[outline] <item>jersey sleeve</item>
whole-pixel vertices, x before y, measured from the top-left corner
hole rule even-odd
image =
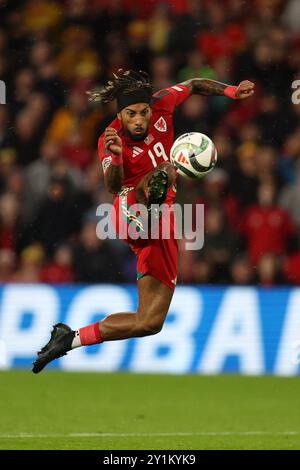
[[[172,112],[174,111],[175,107],[179,105],[185,101],[191,94],[191,90],[186,86],[182,84],[176,84],[176,85],[159,91],[153,95],[152,106],[157,108],[166,110]]]

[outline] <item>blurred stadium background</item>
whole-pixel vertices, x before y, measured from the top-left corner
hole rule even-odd
[[[300,78],[300,0],[150,0],[144,3],[133,0],[0,0],[0,78],[6,85],[6,105],[0,105],[0,312],[0,369],[29,368],[36,351],[47,340],[52,322],[65,321],[78,328],[108,313],[134,309],[137,301],[135,258],[126,245],[116,240],[99,240],[96,235],[96,208],[100,203],[112,201],[112,196],[106,191],[96,149],[98,137],[114,117],[114,105],[99,106],[88,102],[86,92],[98,88],[119,68],[144,69],[150,73],[156,90],[193,77],[206,77],[233,84],[248,78],[256,83],[256,96],[241,104],[222,97],[209,98],[193,96],[177,110],[174,122],[176,137],[187,130],[205,132],[215,141],[219,156],[217,168],[201,181],[182,179],[178,182],[177,203],[205,203],[205,245],[201,251],[185,251],[181,241],[178,286],[165,327],[157,337],[79,349],[56,363],[53,367],[71,371],[118,371],[219,374],[225,372],[260,375],[298,375],[300,343],[300,216],[300,105],[292,103],[292,82]],[[263,441],[263,433],[250,442],[219,439],[202,445],[229,448],[276,446],[268,433],[278,430],[277,448],[299,446],[299,379],[260,378],[255,382],[224,382],[221,376],[201,383],[201,377],[179,376],[163,383],[162,393],[178,388],[178,396],[173,396],[182,419],[174,424],[169,410],[161,427],[153,409],[151,427],[143,426],[145,411],[142,404],[133,421],[133,430],[189,430],[194,417],[207,430],[231,431],[229,408],[235,400],[233,427],[239,432],[265,432],[269,440]],[[51,374],[62,389],[74,391],[76,374],[45,373],[35,381],[27,373],[1,372],[2,394],[9,400],[13,389],[12,415],[2,420],[0,448],[43,448],[32,437],[34,444],[24,438],[26,432],[45,434],[49,421],[40,424],[24,403],[23,392],[33,396],[42,415],[43,397],[48,397],[46,416],[51,417]],[[146,394],[145,403],[152,403],[151,385],[144,376],[99,376],[97,380],[87,374],[80,379],[100,389],[105,382],[122,389],[131,397],[136,384]],[[104,428],[121,433],[129,429],[125,414],[121,423],[113,412],[113,403],[106,397],[108,413]],[[160,436],[152,445],[199,448],[199,441],[166,441]],[[78,410],[84,412],[84,403],[98,399],[84,391],[76,394]],[[190,412],[185,413],[180,399],[192,386],[196,394],[190,397]],[[211,393],[220,387],[220,396],[214,395],[213,407],[202,417]],[[51,432],[59,436],[64,428],[63,422]],[[23,440],[9,440],[16,432],[23,433]],[[86,432],[99,430],[95,423],[85,427]],[[49,446],[62,446],[61,437],[56,438]],[[112,436],[110,446],[133,445],[115,441]],[[74,424],[82,430],[79,411]],[[250,400],[251,407],[245,412],[243,400]],[[162,380],[153,378],[152,387],[158,387]],[[27,410],[21,421],[19,405]],[[202,392],[204,402],[195,406]],[[166,406],[167,398],[163,395],[161,405]],[[5,399],[1,416],[7,412]],[[191,429],[200,431],[195,422]],[[18,416],[18,426],[11,416]],[[136,446],[150,445],[137,441]]]

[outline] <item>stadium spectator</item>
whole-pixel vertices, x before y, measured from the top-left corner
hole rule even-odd
[[[13,79],[14,85],[12,97],[9,107],[10,114],[13,119],[15,119],[18,112],[22,110],[30,100],[31,94],[33,93],[35,85],[35,77],[34,70],[29,67],[23,67],[17,72]]]
[[[177,77],[179,82],[185,81],[194,77],[201,77],[216,80],[217,78],[216,74],[213,68],[208,65],[205,61],[203,55],[198,49],[196,49],[188,53],[187,58],[187,62],[185,66],[180,69]]]
[[[211,261],[204,257],[198,257],[200,258],[195,261],[193,268],[192,275],[192,282],[202,284],[210,284],[214,282],[214,267]]]
[[[273,253],[265,253],[260,259],[258,263],[257,270],[258,285],[265,287],[270,287],[276,285],[274,284],[282,283],[282,279],[280,269],[280,264],[281,266],[280,259]]]
[[[278,166],[283,182],[287,185],[294,183],[296,181],[297,175],[296,167],[298,162],[300,158],[300,127],[293,132],[288,136],[284,143],[279,160],[278,161]]]
[[[53,117],[53,119],[48,129],[47,136],[50,139],[55,140],[63,144],[66,141],[67,137],[71,131],[79,122],[82,126],[82,120],[86,117],[88,108],[87,100],[85,94],[77,90],[73,90],[70,94],[68,98],[68,106],[66,107],[64,106],[57,110]]]
[[[90,147],[85,144],[82,130],[78,125],[77,129],[76,127],[71,128],[66,141],[62,149],[62,153],[64,157],[70,164],[70,165],[83,170],[91,163],[93,156],[93,151]]]
[[[45,253],[43,248],[40,243],[35,242],[23,249],[20,255],[20,263],[19,267],[15,273],[11,276],[11,282],[30,283],[35,283],[40,281],[40,276],[41,270],[45,257]]]
[[[60,245],[55,251],[53,255],[53,261],[48,262],[42,269],[40,274],[40,278],[41,282],[52,283],[70,283],[74,281],[74,274],[72,266],[72,252],[71,248],[67,245]]]
[[[170,6],[166,3],[158,3],[151,16],[148,26],[149,33],[148,38],[148,42],[149,50],[154,54],[162,54],[166,53],[167,49],[167,44],[171,25],[170,10]]]
[[[214,282],[225,283],[228,278],[229,273],[228,272],[229,265],[238,247],[236,238],[226,226],[224,214],[221,208],[211,207],[205,212],[205,243],[203,251],[214,267]]]
[[[266,145],[272,145],[276,147],[280,147],[284,141],[290,129],[290,115],[281,112],[280,97],[273,94],[265,94],[262,98],[259,112],[255,118],[255,122],[260,130],[260,140]]]
[[[0,282],[2,283],[11,282],[13,274],[14,274],[16,267],[16,256],[14,251],[9,249],[0,249]]]
[[[253,264],[250,262],[249,258],[246,254],[240,253],[233,261],[230,266],[230,282],[236,285],[248,285],[253,284],[255,279],[254,274]]]
[[[188,0],[185,11],[176,18],[170,31],[168,43],[168,52],[176,57],[179,62],[184,62],[186,51],[190,51],[196,49],[196,37],[198,32],[203,28],[206,16],[204,10],[203,3],[196,0]]]
[[[257,204],[251,205],[245,212],[241,227],[243,233],[247,240],[247,247],[250,258],[254,265],[257,265],[263,255],[270,253],[277,255],[283,255],[287,252],[289,240],[296,235],[295,227],[286,211],[276,204],[275,197],[275,186],[271,183],[263,183],[258,187],[257,198]]]
[[[300,250],[298,250],[290,255],[285,261],[283,265],[283,272],[287,281],[291,283],[296,285],[300,285]]]
[[[182,240],[178,240],[179,258],[178,257],[179,269],[179,280],[178,278],[179,283],[189,283],[193,282],[194,276],[194,270],[196,262],[195,256],[192,250],[186,250],[186,243],[187,241],[184,237]]]
[[[283,188],[280,194],[280,205],[286,210],[287,210],[292,219],[297,225],[298,229],[300,229],[300,209],[299,211],[300,203],[300,160],[298,160],[296,167],[296,179],[294,183],[286,186]]]
[[[2,149],[10,148],[14,145],[13,141],[13,137],[10,128],[9,130],[9,125],[7,107],[4,105],[0,105],[0,153]]]
[[[189,100],[185,101],[180,110],[176,111],[176,116],[174,120],[174,132],[178,135],[185,133],[186,129],[189,129],[189,131],[201,132],[206,133],[208,128],[207,125],[207,112],[206,101],[200,96],[195,95],[191,97],[190,96]]]
[[[37,240],[43,244],[48,255],[52,255],[58,245],[66,240],[79,230],[81,219],[83,214],[77,200],[77,193],[71,189],[70,182],[66,176],[52,176],[48,190],[47,196],[40,206],[33,220],[31,234],[32,240]]]
[[[239,201],[231,191],[228,175],[222,168],[216,168],[215,171],[206,176],[203,181],[203,195],[194,199],[195,204],[204,204],[205,210],[214,207],[221,208],[224,214],[226,221],[233,230],[238,230],[240,219],[240,214]]]
[[[214,65],[217,60],[222,57],[231,57],[245,48],[246,44],[246,33],[242,23],[235,23],[228,21],[226,8],[219,8],[219,5],[215,2],[207,2],[206,6],[207,12],[206,10],[209,27],[198,34],[197,43],[198,48],[204,55],[211,65]]]
[[[68,163],[62,160],[62,148],[60,144],[53,140],[46,139],[42,144],[40,152],[40,158],[28,166],[25,173],[25,187],[26,185],[25,197],[23,205],[27,219],[32,218],[40,206],[43,200],[46,198],[52,176],[59,175],[66,175],[70,181],[71,186],[75,189],[80,190],[83,184],[83,179],[81,173],[74,167],[68,165]]]
[[[24,30],[30,33],[38,33],[45,30],[48,31],[58,28],[62,20],[60,7],[55,1],[49,0],[28,0],[25,5],[23,13]]]
[[[6,192],[1,196],[0,201],[0,248],[3,249],[13,250],[13,251],[17,250],[17,238],[18,226],[20,211],[20,205],[16,196],[12,193]]]
[[[284,11],[282,15],[284,23],[288,26],[289,30],[293,32],[294,33],[300,33],[300,5],[298,1],[299,0],[291,0],[287,2],[286,2]]]
[[[62,37],[63,46],[61,52],[57,58],[57,64],[60,77],[61,77],[66,84],[71,84],[79,78],[83,76],[91,78],[97,76],[100,67],[99,58],[97,53],[92,46],[92,35],[90,29],[85,27],[73,26],[73,25],[66,28]]]
[[[236,151],[236,160],[234,163],[231,175],[230,183],[230,187],[232,191],[237,197],[240,202],[240,206],[244,208],[255,202],[258,184],[259,183],[258,179],[256,163],[257,146],[253,143],[243,142],[238,147]]]
[[[74,248],[73,257],[74,255],[74,261],[75,281],[80,282],[112,282],[112,280],[118,281],[122,280],[121,269],[114,252],[108,242],[97,237],[96,228],[96,223],[88,220],[83,226],[80,235],[79,243]]]
[[[172,77],[173,75],[173,68],[172,59],[166,56],[158,56],[153,59],[151,63],[151,72],[153,79],[153,85],[156,91],[173,85]]]

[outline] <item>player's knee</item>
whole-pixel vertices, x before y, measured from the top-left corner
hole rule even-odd
[[[162,322],[158,320],[150,320],[146,321],[138,322],[136,328],[136,336],[147,336],[154,335],[160,332],[163,326],[163,322]]]

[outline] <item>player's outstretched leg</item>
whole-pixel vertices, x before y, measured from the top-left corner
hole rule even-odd
[[[138,280],[139,302],[137,312],[125,312],[109,315],[103,320],[79,329],[75,331],[63,323],[59,323],[55,325],[52,331],[50,340],[38,353],[38,358],[34,361],[32,371],[36,374],[42,371],[47,364],[60,357],[65,355],[70,350],[78,347],[101,343],[105,341],[119,340],[134,337],[146,336],[158,333],[162,327],[170,305],[173,294],[173,290],[158,280],[149,275],[147,275]]]

